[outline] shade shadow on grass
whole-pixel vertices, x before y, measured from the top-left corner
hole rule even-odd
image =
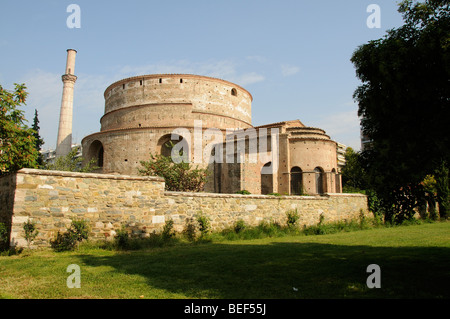
[[[341,298],[450,298],[450,273],[448,267],[450,263],[450,248],[440,247],[390,247],[350,246],[315,243],[295,243],[275,242],[266,245],[213,243],[148,251],[137,251],[130,253],[118,253],[112,256],[79,255],[85,264],[93,267],[108,266],[120,273],[143,276],[149,286],[167,291],[168,295],[182,295],[188,298],[255,299],[326,298],[332,299]],[[366,282],[368,275],[367,266],[371,264],[378,264],[381,269],[381,288],[368,289]]]

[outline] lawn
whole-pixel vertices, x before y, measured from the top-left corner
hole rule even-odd
[[[303,235],[271,238],[177,245],[169,247],[123,252],[82,247],[74,252],[54,252],[50,249],[23,253],[17,256],[0,256],[0,298],[124,298],[128,299],[141,298],[175,299],[194,298],[220,299],[303,298],[450,298],[450,222],[428,224],[364,230],[326,235],[307,236]],[[381,270],[381,288],[367,288],[367,266],[371,264],[378,264]],[[79,265],[81,272],[81,288],[68,289],[66,281],[70,274],[66,270],[69,264]]]

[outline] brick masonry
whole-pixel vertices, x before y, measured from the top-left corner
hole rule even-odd
[[[316,225],[322,213],[326,221],[348,220],[358,218],[361,212],[368,213],[366,196],[358,194],[327,194],[323,196],[281,196],[198,193],[170,192],[164,191],[164,180],[159,177],[152,177],[82,173],[23,169],[13,174],[0,178],[0,198],[1,202],[0,221],[11,225],[10,238],[11,245],[26,246],[24,236],[23,225],[28,219],[36,223],[39,234],[33,244],[35,246],[49,246],[49,240],[54,238],[58,231],[64,232],[74,219],[83,219],[89,222],[91,229],[90,239],[112,239],[118,229],[125,223],[130,233],[140,236],[147,236],[151,233],[161,231],[166,220],[173,219],[176,231],[182,231],[187,218],[202,214],[209,218],[213,229],[218,230],[231,226],[240,219],[251,225],[256,225],[263,220],[285,224],[287,210],[297,209],[300,216],[299,225]]]

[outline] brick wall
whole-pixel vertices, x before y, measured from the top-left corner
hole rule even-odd
[[[185,224],[185,219],[201,213],[210,218],[212,226],[216,231],[232,225],[235,221],[242,219],[249,224],[256,225],[263,220],[285,223],[286,211],[296,208],[300,216],[300,225],[311,225],[317,223],[321,214],[329,221],[358,218],[361,209],[367,214],[367,197],[359,194],[329,194],[325,196],[306,196],[300,197],[288,196],[278,197],[274,196],[198,193],[165,192],[163,178],[151,177],[79,173],[25,169],[14,174],[0,178],[1,204],[0,216],[4,222],[9,219],[11,226],[11,245],[25,246],[23,223],[29,220],[35,221],[40,234],[34,242],[34,246],[47,246],[58,231],[64,232],[73,219],[84,219],[89,221],[91,228],[91,238],[96,239],[112,238],[117,230],[124,224],[136,235],[144,236],[161,230],[166,220],[173,218],[176,230],[181,231]]]

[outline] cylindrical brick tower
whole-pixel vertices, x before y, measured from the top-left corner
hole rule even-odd
[[[251,107],[252,97],[250,93],[236,84],[223,80],[204,76],[185,74],[154,74],[139,76],[123,79],[112,84],[105,90],[105,109],[104,114],[100,120],[101,128],[99,132],[87,136],[82,140],[83,156],[86,162],[96,158],[97,164],[103,173],[116,173],[133,175],[138,174],[138,169],[142,167],[139,161],[145,161],[149,159],[151,154],[164,154],[164,148],[175,129],[182,128],[189,132],[191,139],[190,147],[195,148],[195,142],[199,147],[201,153],[205,149],[205,145],[209,140],[203,139],[197,140],[196,136],[209,129],[216,129],[224,138],[227,129],[245,129],[251,127]],[[191,148],[188,152],[192,159],[196,154]],[[202,127],[195,126],[200,123]],[[204,165],[208,164],[206,160]]]
[[[78,78],[74,75],[75,63],[75,59],[77,51],[72,49],[67,49],[67,58],[65,74],[62,75],[63,87],[63,91],[61,104],[59,125],[57,142],[56,147],[56,157],[67,155],[71,151],[72,141],[72,131],[73,109],[73,99],[74,85],[77,79]]]

